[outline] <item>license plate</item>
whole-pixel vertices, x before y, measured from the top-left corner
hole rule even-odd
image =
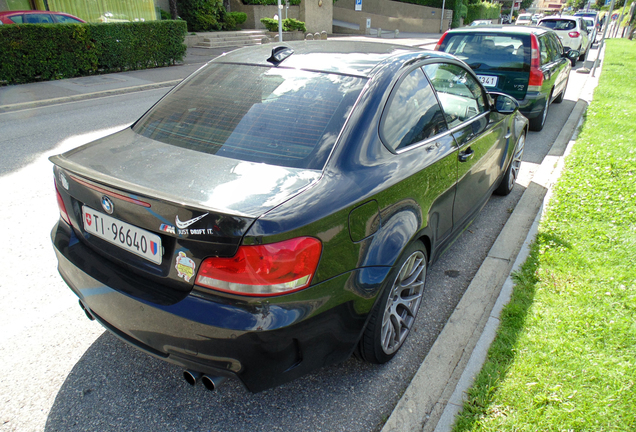
[[[486,87],[494,87],[497,85],[498,77],[494,76],[489,76],[477,75],[478,78],[482,84]]]
[[[161,238],[157,235],[92,209],[86,206],[82,206],[83,218],[83,223],[85,231],[122,248],[156,264],[161,264],[162,253]]]

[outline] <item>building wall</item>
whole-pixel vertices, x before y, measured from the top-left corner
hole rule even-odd
[[[305,23],[307,31],[313,33],[325,31],[328,33],[332,33],[333,14],[334,6],[333,0],[302,0],[300,6],[300,15],[299,19]]]
[[[393,1],[379,0],[362,0],[362,11],[355,11],[355,0],[338,0],[333,10],[333,19],[359,25],[359,30],[349,29],[342,27],[338,27],[339,32],[366,34],[367,19],[371,18],[371,28],[393,31],[425,33],[439,33],[441,23],[443,32],[448,30],[452,17],[452,10],[445,9],[443,23],[441,17],[441,9]]]

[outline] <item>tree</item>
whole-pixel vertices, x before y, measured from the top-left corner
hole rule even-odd
[[[169,0],[169,6],[171,18],[174,20],[178,19],[177,2],[177,0]]]

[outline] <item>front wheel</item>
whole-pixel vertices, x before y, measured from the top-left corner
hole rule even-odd
[[[368,324],[359,343],[358,350],[360,357],[369,362],[379,364],[385,363],[394,357],[405,341],[415,321],[422,299],[425,283],[427,268],[427,254],[424,245],[417,240],[407,248],[387,279],[379,301],[374,308]]]
[[[519,138],[515,146],[512,159],[503,177],[499,186],[494,192],[497,195],[505,196],[511,192],[518,177],[525,147],[525,131]]]

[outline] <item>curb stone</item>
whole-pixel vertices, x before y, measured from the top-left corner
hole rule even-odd
[[[489,252],[474,278],[383,428],[381,432],[445,432],[451,430],[457,413],[461,411],[465,394],[482,367],[491,343],[494,339],[498,327],[501,310],[509,300],[514,285],[510,276],[525,260],[529,252],[529,246],[534,239],[543,210],[549,198],[552,187],[560,176],[568,146],[588,105],[585,100],[579,99],[564,126]]]

